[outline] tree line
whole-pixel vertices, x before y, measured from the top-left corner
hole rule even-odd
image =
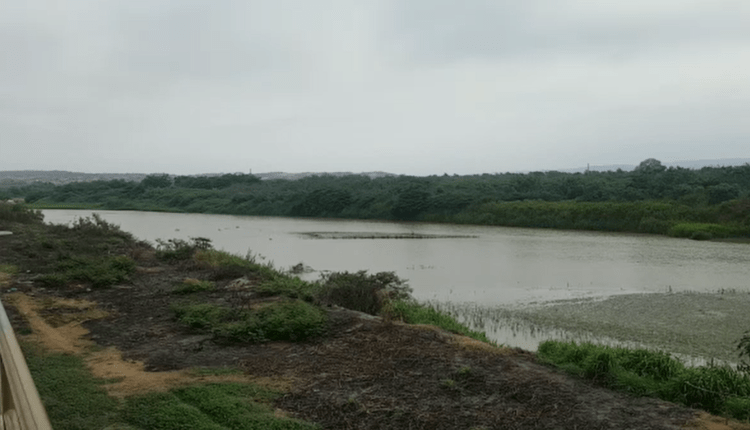
[[[588,171],[583,173],[543,172],[470,175],[395,176],[372,179],[363,175],[334,176],[323,175],[294,180],[262,180],[249,174],[230,174],[210,177],[150,175],[138,183],[119,180],[70,183],[65,185],[37,184],[0,190],[0,198],[22,197],[40,207],[60,205],[93,205],[105,209],[148,210],[223,214],[423,221],[647,232],[667,234],[677,223],[708,223],[730,225],[738,235],[750,226],[750,165],[692,169],[663,166],[659,160],[647,159],[632,171]]]

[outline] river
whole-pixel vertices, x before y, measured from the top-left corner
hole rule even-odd
[[[392,271],[407,280],[418,300],[475,306],[509,308],[556,300],[600,298],[639,293],[720,292],[750,293],[750,247],[746,244],[694,241],[659,236],[598,232],[565,231],[498,227],[319,219],[310,219],[121,211],[95,211],[108,221],[144,240],[199,237],[209,237],[216,248],[243,255],[250,252],[274,263],[275,267],[284,269],[301,262],[315,270],[309,277],[317,277],[321,271]],[[89,216],[93,211],[69,210],[44,210],[45,222],[67,224],[77,217]],[[377,236],[418,234],[441,236],[427,239],[379,239],[329,238],[343,233],[358,233]],[[496,333],[495,337],[502,342],[512,344],[511,333]],[[518,340],[519,346],[530,348],[527,341]],[[328,233],[313,236],[304,233]]]

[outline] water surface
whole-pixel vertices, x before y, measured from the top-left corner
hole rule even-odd
[[[750,247],[745,244],[692,241],[658,236],[611,233],[412,223],[165,213],[122,211],[96,211],[106,220],[144,240],[198,237],[209,237],[217,248],[244,255],[249,251],[263,256],[280,268],[287,268],[301,262],[319,271],[393,271],[410,282],[417,299],[475,303],[486,306],[527,304],[532,302],[638,293],[694,291],[705,292],[725,290],[750,291]],[[44,210],[45,220],[52,223],[67,223],[78,217],[91,215],[92,211],[68,210]],[[376,238],[357,239],[356,235],[370,234]],[[429,237],[421,239],[408,237],[418,235]]]

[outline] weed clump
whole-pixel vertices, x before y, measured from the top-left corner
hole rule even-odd
[[[267,279],[271,280],[276,278],[278,274],[268,265],[264,265],[257,263],[255,257],[250,255],[243,257],[231,254],[227,252],[210,249],[196,251],[192,258],[198,268],[211,270],[213,279],[217,280],[228,279],[232,279],[246,276],[253,278]]]
[[[252,343],[270,341],[299,341],[317,336],[323,333],[327,319],[325,312],[309,303],[299,300],[288,300],[268,304],[258,309],[235,309],[223,306],[211,304],[194,304],[173,306],[172,310],[179,321],[193,328],[212,333],[217,341],[225,343]]]
[[[377,315],[391,303],[401,300],[407,300],[411,298],[410,294],[412,290],[405,282],[396,276],[394,272],[382,272],[369,276],[365,270],[354,273],[346,272],[336,272],[324,275],[322,279],[322,287],[319,296],[324,303],[332,304],[373,315]]]
[[[42,223],[44,217],[41,211],[31,209],[21,204],[9,203],[0,202],[0,227],[5,228],[12,223],[31,224],[38,223]]]
[[[320,284],[307,282],[295,277],[278,277],[259,285],[254,291],[259,297],[282,296],[294,299],[300,299],[309,302],[313,302],[318,294],[320,289]]]
[[[128,423],[141,428],[169,430],[186,428],[204,430],[216,430],[228,428],[243,430],[277,429],[282,430],[295,430],[318,429],[318,426],[294,419],[277,417],[274,413],[274,408],[269,402],[279,397],[279,393],[261,388],[252,384],[216,384],[198,385],[172,390],[166,393],[156,393],[130,398],[126,401],[123,414]]]
[[[200,292],[211,291],[215,289],[214,283],[209,281],[202,281],[195,279],[186,279],[173,290],[172,291],[173,294],[177,294],[184,295],[196,293]]]
[[[308,303],[298,300],[272,303],[247,316],[238,324],[232,326],[227,334],[221,330],[216,333],[221,338],[226,338],[230,341],[252,341],[256,339],[272,341],[302,341],[322,334],[327,320],[325,313],[320,309]]]
[[[749,374],[750,374],[750,355],[750,331],[746,331],[737,344],[737,350],[739,355],[740,363],[738,369]]]
[[[483,332],[472,330],[466,326],[460,323],[453,317],[448,314],[418,303],[412,300],[400,300],[393,302],[392,311],[394,317],[410,324],[425,324],[437,326],[447,331],[465,336],[490,344],[495,344]]]
[[[538,356],[548,363],[554,364],[573,374],[598,381],[607,386],[630,392],[639,396],[650,396],[702,409],[715,414],[724,414],[737,419],[748,419],[750,400],[750,374],[727,367],[712,364],[700,367],[688,368],[667,353],[640,349],[615,348],[587,343],[577,344],[573,342],[546,341],[539,345]]]
[[[0,273],[6,273],[4,274],[14,275],[18,273],[19,271],[18,267],[14,265],[10,264],[0,264]]]
[[[77,217],[70,227],[70,230],[86,235],[99,236],[118,236],[128,238],[132,238],[132,234],[122,231],[118,225],[110,223],[105,220],[97,213],[92,213],[91,217]]]
[[[53,273],[42,276],[39,281],[44,285],[50,287],[62,287],[72,282],[79,282],[87,284],[94,288],[103,288],[128,281],[135,269],[136,265],[135,261],[125,256],[87,257],[81,256],[66,258],[58,262]]]
[[[192,259],[195,253],[200,250],[205,250],[212,249],[211,240],[207,238],[197,237],[192,238],[188,241],[181,239],[173,239],[165,240],[157,239],[156,256],[159,260],[170,262],[186,261]]]

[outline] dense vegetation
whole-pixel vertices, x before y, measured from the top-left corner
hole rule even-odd
[[[252,175],[232,174],[210,177],[151,175],[139,182],[119,180],[72,183],[60,186],[37,184],[0,190],[0,198],[22,197],[40,207],[93,207],[105,209],[146,210],[224,214],[424,221],[553,228],[623,231],[668,234],[699,239],[715,237],[746,236],[750,233],[750,165],[727,167],[707,167],[697,170],[675,167],[666,168],[656,159],[647,159],[632,172],[618,171],[576,173],[544,172],[422,177],[398,176],[373,179],[363,175],[335,176],[313,176],[298,180],[277,180],[261,181]]]
[[[638,396],[651,396],[743,420],[750,420],[750,372],[745,369],[735,370],[729,367],[710,364],[705,366],[688,368],[667,353],[640,349],[615,348],[587,343],[577,344],[573,342],[547,341],[539,346],[538,354],[543,360],[561,367],[569,372],[579,376],[589,378],[610,387],[628,392]]]

